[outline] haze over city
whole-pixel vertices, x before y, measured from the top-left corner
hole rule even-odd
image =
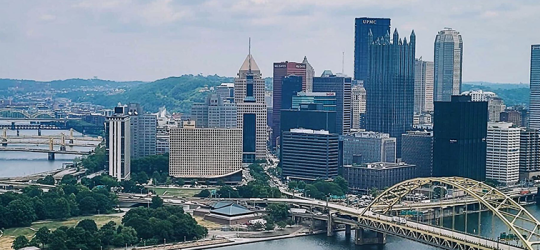
[[[460,32],[464,40],[463,81],[485,81],[507,83],[529,83],[530,44],[540,42],[540,33],[535,32],[540,19],[538,14],[540,7],[535,0],[521,1],[424,1],[420,0],[410,1],[393,0],[373,1],[344,0],[340,1],[312,0],[286,1],[282,0],[204,1],[174,1],[168,0],[148,1],[115,0],[47,1],[1,1],[0,12],[0,77],[5,78],[46,80],[97,77],[102,79],[150,81],[182,74],[216,74],[224,76],[234,76],[246,54],[248,37],[252,37],[252,52],[264,76],[271,76],[273,61],[299,61],[306,55],[318,73],[325,69],[341,72],[344,51],[344,74],[353,75],[354,18],[364,16],[388,17],[392,19],[392,29],[397,28],[401,36],[408,35],[413,28],[417,34],[416,56],[433,61],[433,44],[436,33],[447,26]]]

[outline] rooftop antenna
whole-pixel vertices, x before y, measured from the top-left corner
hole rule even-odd
[[[251,39],[249,36],[248,51],[248,73],[251,74]]]
[[[344,52],[342,52],[342,74],[344,74]]]

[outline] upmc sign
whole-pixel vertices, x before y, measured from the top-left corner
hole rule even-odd
[[[376,24],[376,20],[363,20],[363,24]]]

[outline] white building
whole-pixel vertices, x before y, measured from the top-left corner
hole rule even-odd
[[[416,114],[433,111],[434,107],[433,100],[434,76],[434,66],[433,62],[427,61],[423,61],[421,56],[420,58],[415,60],[415,72],[414,95],[414,111]]]
[[[354,129],[360,129],[360,120],[361,114],[364,114],[366,109],[366,93],[365,88],[361,85],[354,85],[351,89],[351,113],[352,111],[351,118],[351,128]]]
[[[497,95],[495,93],[487,91],[479,90],[471,90],[469,91],[465,91],[460,94],[462,95],[466,95],[471,96],[471,101],[478,102],[483,101],[487,102],[489,99],[490,98],[497,97]]]
[[[116,107],[112,116],[107,117],[106,124],[106,138],[108,161],[108,165],[109,175],[115,178],[119,181],[131,178],[130,177],[131,139],[131,132],[130,117],[127,113],[127,107]]]
[[[520,147],[520,128],[512,127],[512,123],[498,122],[492,122],[488,123],[487,140],[486,171],[486,178],[496,180],[500,183],[506,185],[516,184],[519,180],[519,169]]]
[[[242,168],[242,129],[206,128],[195,128],[194,121],[185,121],[183,128],[171,128],[170,133],[169,175],[181,178],[200,178],[204,179],[225,177],[240,172]]]
[[[478,90],[472,90],[470,91],[466,91],[461,94],[471,96],[471,101],[479,102],[481,101],[488,102],[488,116],[489,114],[488,120],[491,122],[500,122],[500,113],[504,112],[506,108],[504,101],[493,92]]]

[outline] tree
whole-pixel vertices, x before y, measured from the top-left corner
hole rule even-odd
[[[298,182],[296,181],[290,181],[288,184],[288,188],[291,190],[297,189],[298,187]]]
[[[26,237],[21,235],[22,236],[18,236],[14,241],[12,247],[14,249],[20,249],[29,246],[29,242],[27,238]]]
[[[156,209],[163,206],[163,201],[160,197],[156,195],[157,196],[152,197],[152,202],[150,206],[152,208]]]
[[[33,207],[29,204],[20,199],[11,201],[8,205],[7,209],[9,217],[12,222],[12,226],[30,226],[33,221],[37,218]]]
[[[211,194],[209,190],[208,189],[204,189],[199,192],[201,193],[196,194],[195,197],[202,197],[206,198],[211,196]]]
[[[97,232],[98,230],[97,226],[94,220],[88,219],[83,219],[85,220],[81,220],[76,226],[76,227],[81,228],[88,232],[93,233]]]
[[[44,248],[44,245],[48,244],[50,240],[50,230],[46,227],[41,227],[36,233],[34,239],[38,241],[38,242],[42,244],[42,248]]]
[[[301,189],[305,189],[306,183],[304,181],[300,181],[299,183],[298,181],[298,188]]]
[[[61,197],[63,198],[59,198],[52,200],[47,204],[46,205],[48,209],[48,213],[50,217],[50,218],[57,219],[65,219],[71,215],[71,211],[70,208],[69,203],[66,198]]]
[[[175,180],[175,183],[180,186],[183,186],[185,183],[184,179],[180,178],[179,178]]]
[[[285,221],[289,216],[289,208],[287,204],[283,203],[275,203],[273,204],[269,204],[267,208],[268,214],[273,220],[278,221]]]
[[[334,178],[333,182],[336,184],[341,188],[342,192],[346,194],[348,191],[348,183],[343,177],[339,176],[335,177],[337,178]]]
[[[218,196],[224,198],[239,198],[240,196],[238,191],[233,189],[231,186],[225,185],[227,186],[222,186],[217,192]]]
[[[278,228],[282,229],[286,227],[287,226],[287,222],[285,221],[279,221],[275,224],[277,224]]]
[[[79,201],[79,208],[82,214],[93,214],[96,212],[98,205],[96,200],[91,196],[86,196],[88,197],[85,197]]]
[[[250,225],[252,229],[252,230],[257,231],[262,229],[266,226],[261,222],[258,221],[254,223],[255,224]]]
[[[60,182],[60,184],[67,185],[76,185],[77,183],[77,179],[72,175],[68,174],[63,176]]]
[[[270,220],[267,220],[266,224],[265,225],[265,230],[270,231],[268,230],[273,230],[275,227],[274,221]]]
[[[55,184],[55,180],[52,175],[48,175],[43,178],[44,179],[39,179],[37,182],[37,183],[42,184],[49,185],[53,185]]]

